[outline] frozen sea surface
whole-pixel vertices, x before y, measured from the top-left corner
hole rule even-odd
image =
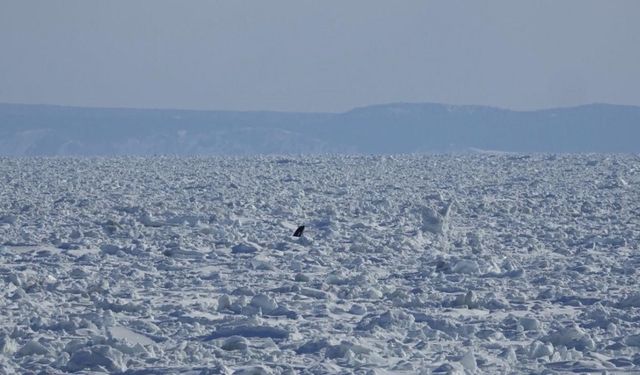
[[[184,158],[53,159],[49,158],[0,159],[0,373],[124,372],[130,374],[294,374],[355,373],[359,374],[640,373],[640,158],[636,155],[479,155],[459,156]],[[307,226],[301,238],[290,236],[299,225]]]

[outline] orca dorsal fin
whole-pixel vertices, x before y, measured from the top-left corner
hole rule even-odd
[[[294,237],[301,237],[304,231],[305,227],[304,225],[300,226],[299,226],[293,234]]]

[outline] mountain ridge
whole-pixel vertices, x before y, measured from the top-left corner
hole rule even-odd
[[[337,115],[363,109],[366,109],[402,106],[428,106],[463,109],[468,108],[489,109],[510,112],[523,113],[553,111],[557,110],[574,109],[589,107],[607,107],[640,109],[640,105],[619,104],[603,102],[596,102],[573,105],[540,108],[536,109],[514,109],[503,107],[490,105],[468,104],[452,104],[440,102],[407,102],[399,101],[397,102],[380,103],[360,106],[356,106],[348,110],[335,112],[327,111],[315,111],[309,112],[260,109],[242,110],[208,109],[168,108],[140,107],[130,107],[86,106],[53,104],[10,102],[0,102],[0,107],[35,107],[84,110],[104,110],[115,111],[122,110],[172,112],[202,112],[209,113],[213,112],[226,113],[264,113],[287,114],[333,114]]]
[[[575,106],[522,111],[475,105],[453,105],[437,103],[408,103],[398,102],[359,107],[341,113],[258,111],[221,111],[169,109],[110,108],[0,103],[0,155],[8,156],[65,155],[90,156],[175,154],[180,155],[221,155],[351,153],[368,154],[439,152],[461,152],[477,149],[487,149],[514,152],[640,152],[640,144],[633,141],[640,138],[640,107],[635,106],[598,103]]]

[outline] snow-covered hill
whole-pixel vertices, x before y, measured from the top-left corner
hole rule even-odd
[[[292,113],[78,108],[32,105],[0,104],[0,155],[230,155],[322,153],[361,153],[365,154],[464,151],[474,149],[525,152],[640,152],[640,107],[597,104],[578,107],[524,112],[477,106],[454,106],[438,104],[413,104],[399,103],[358,108],[345,113]]]

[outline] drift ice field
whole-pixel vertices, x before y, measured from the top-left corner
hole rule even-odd
[[[550,374],[575,373],[640,374],[640,158],[636,155],[543,155],[473,154],[469,155],[203,158],[0,158],[0,373],[255,374]],[[299,225],[306,225],[302,237],[291,236]]]

